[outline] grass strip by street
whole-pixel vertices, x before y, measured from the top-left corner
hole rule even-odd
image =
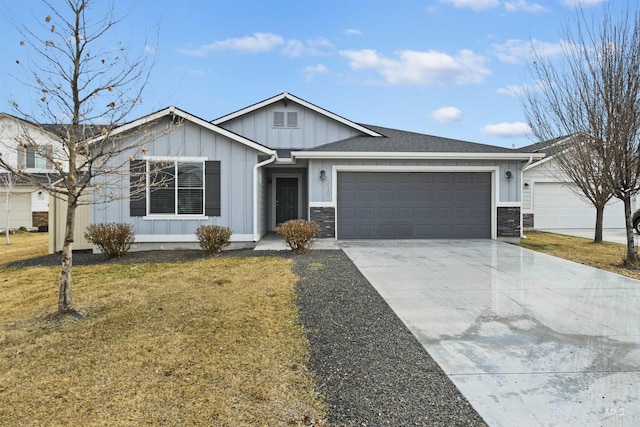
[[[640,280],[640,270],[623,267],[623,260],[626,255],[626,247],[620,244],[608,242],[595,243],[590,239],[544,232],[530,232],[525,233],[527,237],[519,240],[521,245],[526,248],[597,268]]]
[[[85,317],[83,321],[45,316],[56,309],[58,267],[35,267],[16,269],[0,266],[0,389],[0,425],[212,425],[229,426],[260,425],[324,425],[325,411],[308,369],[309,347],[297,314],[294,289],[297,277],[291,272],[292,261],[279,258],[230,258],[220,257],[184,263],[116,264],[74,267],[75,305]]]

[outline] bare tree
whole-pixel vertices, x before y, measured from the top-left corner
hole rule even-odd
[[[15,187],[19,176],[6,172],[0,172],[0,185],[4,186],[5,193],[4,208],[6,216],[5,229],[5,235],[6,245],[10,245],[10,219],[12,208],[12,200]]]
[[[611,4],[604,7],[601,20],[589,21],[581,9],[576,14],[575,27],[565,29],[566,38],[561,61],[555,62],[538,51],[530,67],[532,75],[539,83],[541,90],[528,90],[524,98],[524,106],[529,124],[538,138],[550,141],[564,135],[574,135],[557,154],[558,162],[564,173],[573,180],[584,196],[596,206],[600,231],[602,219],[600,208],[612,196],[624,201],[627,233],[627,261],[634,262],[637,257],[630,218],[631,210],[631,197],[639,191],[640,179],[640,163],[638,159],[640,143],[640,14],[627,3],[616,11]]]
[[[145,134],[124,146],[120,136],[113,136],[112,131],[121,124],[140,102],[153,65],[146,43],[139,52],[130,54],[126,48],[110,37],[112,30],[123,20],[114,16],[113,4],[105,13],[101,10],[91,13],[98,4],[90,0],[64,0],[64,10],[46,0],[42,2],[51,10],[51,14],[43,18],[39,28],[24,24],[20,30],[23,40],[19,43],[29,50],[24,70],[18,79],[36,92],[39,113],[30,113],[16,101],[12,103],[20,116],[53,135],[56,145],[53,150],[47,149],[28,133],[24,132],[19,146],[35,151],[55,168],[55,178],[44,181],[25,175],[32,184],[66,201],[67,209],[59,288],[58,313],[77,315],[72,300],[72,257],[76,208],[85,200],[88,193],[93,193],[91,201],[96,202],[97,194],[110,196],[109,185],[122,188],[121,178],[114,175],[120,169],[115,161],[129,162],[121,153],[141,152],[148,139]],[[21,172],[0,158],[0,166],[14,174]],[[97,191],[90,186],[100,177],[101,188]]]

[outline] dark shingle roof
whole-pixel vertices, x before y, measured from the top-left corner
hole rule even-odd
[[[313,148],[307,151],[355,152],[429,152],[438,153],[442,152],[449,153],[507,153],[514,152],[512,149],[501,147],[453,139],[370,125],[359,124],[383,135],[383,137],[357,136],[338,141]]]

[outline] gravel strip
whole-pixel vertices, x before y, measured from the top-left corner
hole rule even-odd
[[[224,256],[240,257],[251,256],[278,256],[295,259],[294,271],[301,279],[297,287],[297,303],[310,345],[311,354],[310,367],[314,374],[319,392],[325,397],[331,426],[486,426],[482,419],[377,292],[341,250],[316,250],[304,255],[294,255],[289,252],[240,250],[225,252]],[[156,262],[184,262],[204,258],[202,251],[149,251],[131,253],[121,260],[106,260],[104,256],[81,252],[74,253],[74,265]],[[60,264],[60,254],[13,263],[17,267]]]

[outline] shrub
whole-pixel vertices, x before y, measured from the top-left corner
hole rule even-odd
[[[90,224],[87,228],[84,235],[85,239],[99,248],[102,253],[108,258],[120,258],[126,256],[135,238],[132,225],[124,223],[102,223],[100,224]]]
[[[221,253],[222,249],[230,244],[230,238],[232,234],[231,229],[227,227],[208,225],[199,226],[195,233],[198,238],[200,246],[207,255],[216,255]]]
[[[312,240],[319,231],[320,229],[319,225],[315,222],[298,219],[294,219],[285,222],[279,225],[276,229],[277,233],[284,237],[285,241],[295,253],[305,253],[309,250]]]

